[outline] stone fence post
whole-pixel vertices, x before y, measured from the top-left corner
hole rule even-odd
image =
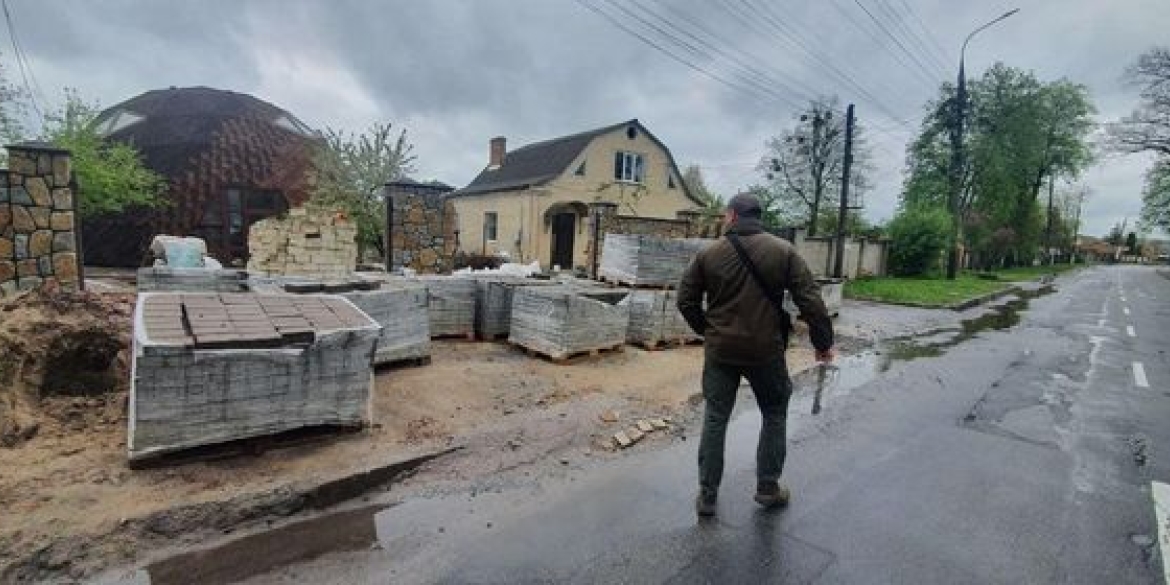
[[[82,285],[80,256],[77,252],[78,242],[75,193],[73,188],[70,152],[45,143],[28,142],[8,146],[9,168],[0,173],[0,296],[8,296],[20,291],[36,289],[43,287],[77,291]]]

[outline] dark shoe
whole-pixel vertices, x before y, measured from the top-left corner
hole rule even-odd
[[[697,496],[695,505],[697,514],[702,517],[707,517],[715,515],[717,507],[717,491],[709,488],[701,488]]]
[[[785,506],[789,503],[790,497],[790,490],[786,487],[781,485],[775,481],[762,481],[758,483],[756,495],[753,498],[757,503],[766,508]]]

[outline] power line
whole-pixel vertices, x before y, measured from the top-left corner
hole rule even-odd
[[[642,42],[683,65],[718,82],[735,91],[743,91],[747,90],[755,93],[757,98],[767,93],[747,86],[740,85],[716,74],[677,55],[653,40],[635,30],[608,13],[584,0],[574,0],[579,4],[591,11],[601,16],[615,26],[638,39]],[[792,105],[786,98],[779,98],[773,97],[771,101],[782,101]]]
[[[917,33],[908,26],[905,19],[895,9],[888,0],[874,0],[875,5],[886,17],[888,22],[892,23],[892,27],[906,39],[910,42],[914,49],[921,55],[938,71],[946,71],[948,67],[944,59],[940,58],[939,54],[925,43]]]
[[[858,0],[853,0],[854,4],[858,6],[878,27],[882,32],[886,34],[919,69],[929,78],[935,77],[938,72],[932,73],[913,52],[909,51],[899,38],[888,29],[867,7]]]
[[[902,125],[909,125],[906,121],[891,110],[886,104],[849,75],[842,71],[812,48],[807,40],[796,30],[787,26],[782,18],[777,14],[765,3],[760,7],[746,0],[739,0],[751,10],[762,17],[765,22],[823,67],[845,85],[852,87],[857,94],[878,108],[893,121]]]
[[[35,84],[35,76],[32,75],[32,70],[26,59],[18,41],[16,31],[10,11],[6,0],[0,0],[0,5],[3,11],[15,57],[30,103],[37,114],[39,118],[43,118],[43,113],[37,102],[36,95],[33,84],[30,84],[29,78],[32,77]],[[40,84],[36,84],[38,90]]]
[[[912,19],[924,33],[925,38],[931,43],[943,58],[944,62],[950,63],[949,55],[951,54],[943,46],[936,36],[919,16],[913,6],[909,4],[907,0],[898,0],[910,15]]]
[[[938,80],[932,75],[923,72],[920,67],[916,69],[899,53],[893,49],[868,27],[863,24],[855,17],[852,11],[846,9],[839,0],[833,0],[831,3],[835,10],[847,19],[857,30],[866,34],[880,47],[885,50],[903,67],[907,70],[916,81],[921,82],[933,92],[936,88]]]

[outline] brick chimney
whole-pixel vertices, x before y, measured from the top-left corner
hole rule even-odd
[[[490,139],[489,160],[489,168],[494,169],[500,168],[504,162],[506,151],[506,138],[501,136]]]

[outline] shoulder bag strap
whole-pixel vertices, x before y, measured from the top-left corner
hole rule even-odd
[[[787,334],[791,325],[787,313],[784,309],[782,297],[778,297],[774,291],[768,287],[762,275],[752,260],[743,244],[736,233],[727,233],[726,236],[733,246],[742,263],[749,272],[755,282],[766,297],[774,307],[781,319],[785,340],[787,340]]]

